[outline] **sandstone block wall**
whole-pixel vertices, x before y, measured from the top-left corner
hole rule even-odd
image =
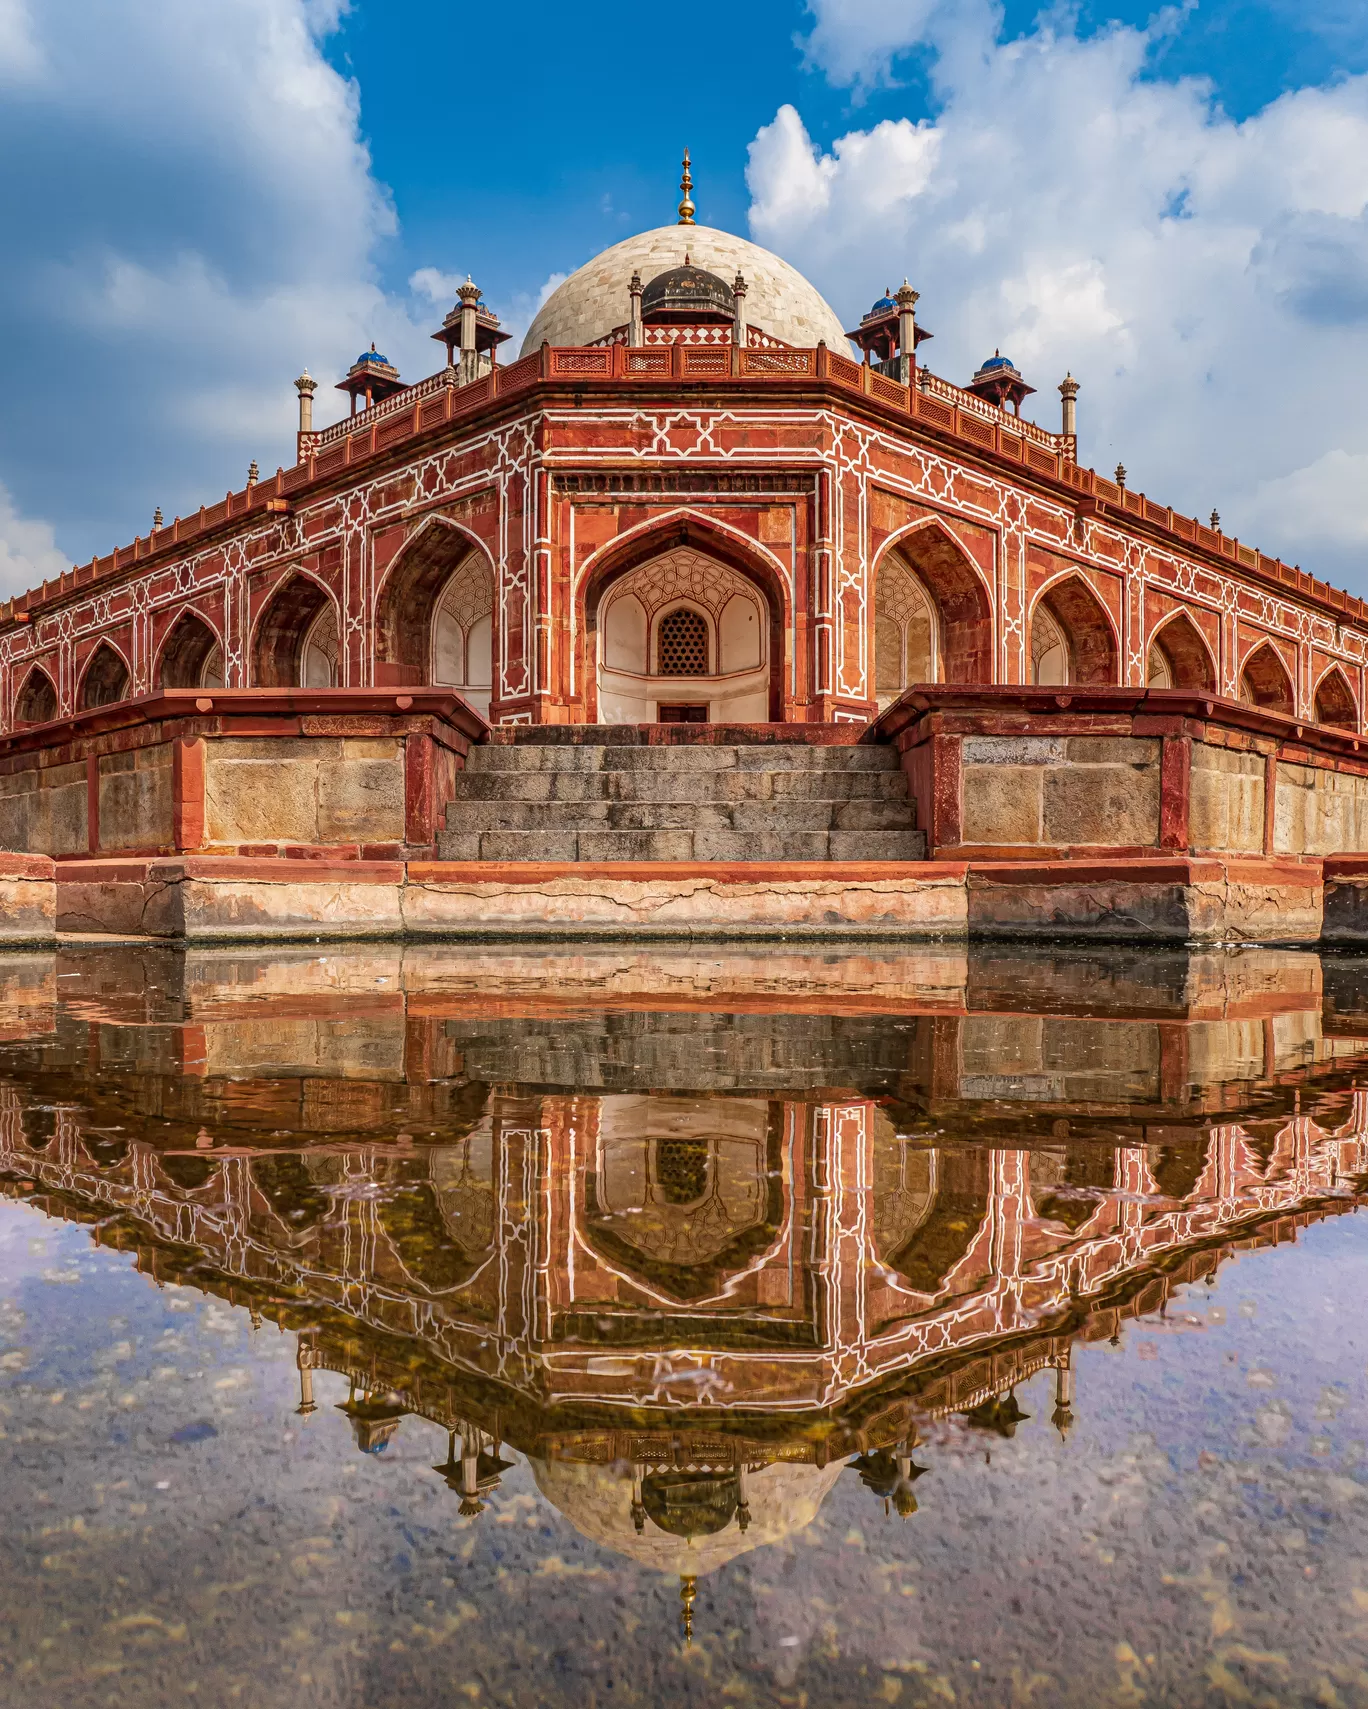
[[[966,736],[962,742],[963,843],[1019,847],[1110,846],[1154,847],[1158,845],[1160,825],[1160,744],[1158,739],[1108,736],[982,736]]]
[[[206,744],[204,834],[208,846],[271,843],[321,844],[402,842],[405,834],[405,788],[403,742],[398,737],[272,738],[225,738]]]
[[[174,845],[173,810],[173,760],[170,742],[147,748],[101,755],[98,762],[99,836],[100,848],[111,851],[168,848]],[[85,766],[80,767],[84,786]]]
[[[1262,754],[1193,742],[1191,753],[1189,825],[1189,847],[1198,852],[1260,853],[1263,849],[1265,830],[1265,761]]]
[[[1274,852],[1281,854],[1321,856],[1368,851],[1368,778],[1279,761],[1274,806]]]
[[[87,845],[87,768],[83,762],[18,772],[0,777],[0,848],[11,851],[61,855],[85,852]]]

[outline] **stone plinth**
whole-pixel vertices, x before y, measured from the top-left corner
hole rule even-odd
[[[291,853],[325,858],[382,858],[432,852],[442,813],[472,743],[483,739],[489,728],[481,716],[450,690],[169,690],[0,739],[0,847],[62,858],[157,855],[205,851],[245,857]]]
[[[1173,690],[937,686],[912,689],[876,720],[865,739],[897,744],[931,859],[1023,861],[1166,859],[1176,855],[1308,860],[1368,853],[1368,745],[1350,731],[1300,721],[1238,702]]]

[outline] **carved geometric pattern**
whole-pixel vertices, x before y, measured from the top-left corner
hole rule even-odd
[[[1023,593],[1027,544],[1066,555],[1085,572],[1116,578],[1123,585],[1122,674],[1137,684],[1147,675],[1146,589],[1220,617],[1219,689],[1235,693],[1241,655],[1255,631],[1297,648],[1297,715],[1311,716],[1316,677],[1310,649],[1345,666],[1360,704],[1368,634],[1256,581],[1237,563],[1194,562],[1171,545],[1146,542],[1109,517],[1080,515],[1068,498],[1018,486],[1010,470],[999,470],[829,409],[802,407],[623,406],[534,411],[412,458],[400,471],[378,469],[343,492],[302,499],[288,518],[263,517],[230,538],[202,546],[173,563],[123,572],[0,638],[0,731],[12,728],[13,702],[33,661],[60,651],[62,705],[71,698],[71,648],[108,632],[129,660],[132,694],[152,688],[154,632],[166,633],[160,615],[193,601],[218,613],[226,684],[246,681],[247,581],[283,570],[307,552],[340,549],[345,570],[341,592],[343,680],[368,680],[375,591],[370,543],[379,527],[479,494],[488,494],[497,515],[489,536],[497,614],[496,695],[507,702],[547,690],[534,679],[539,641],[559,645],[551,612],[539,610],[536,590],[551,586],[547,476],[552,469],[594,480],[599,469],[690,470],[711,479],[781,472],[785,479],[822,477],[825,496],[808,564],[785,566],[785,579],[810,572],[811,681],[821,693],[865,699],[872,687],[871,497],[881,490],[955,520],[972,521],[996,537],[999,555],[994,577],[998,680],[1030,674]],[[678,594],[714,611],[713,603],[682,587]]]
[[[493,605],[493,576],[488,562],[482,553],[472,552],[452,573],[440,596],[439,608],[448,614],[466,633],[478,619],[489,614]]]
[[[614,584],[610,596],[615,597],[629,592],[641,600],[650,619],[665,605],[677,600],[687,600],[703,607],[716,618],[734,594],[754,599],[755,589],[745,578],[717,560],[690,548],[677,548],[649,561]]]

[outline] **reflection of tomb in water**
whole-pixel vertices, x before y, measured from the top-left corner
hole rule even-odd
[[[781,1177],[782,1108],[756,1099],[720,1098],[701,1100],[649,1095],[606,1097],[598,1101],[598,1133],[593,1166],[585,1170],[584,1238],[605,1263],[679,1302],[717,1294],[725,1281],[771,1247],[781,1231],[784,1196]]]
[[[1015,1388],[1043,1368],[1055,1371],[1054,1423],[1067,1430],[1074,1407],[1071,1343],[1116,1334],[1125,1317],[1158,1309],[1174,1287],[1211,1273],[1235,1244],[1289,1237],[1303,1221],[1348,1206],[1368,1172],[1368,1105],[1358,1097],[1341,1132],[1261,1115],[1250,1088],[1326,1070],[1363,1050],[1340,991],[1336,1039],[1319,1029],[1319,1009],[1240,1017],[1228,986],[1195,1021],[1180,1017],[1198,979],[1183,958],[1167,957],[1146,998],[1159,1016],[1122,1013],[1143,966],[1094,956],[1085,968],[1116,1015],[723,1013],[714,1008],[501,1016],[474,997],[458,1017],[415,1013],[416,998],[367,997],[362,1020],[332,1025],[292,988],[280,1000],[305,1009],[280,1021],[219,995],[204,1023],[132,1025],[64,1020],[47,1052],[11,1049],[0,1097],[0,1186],[135,1252],[140,1269],[224,1296],[298,1332],[301,1415],[311,1415],[318,1372],[347,1384],[341,1407],[358,1448],[382,1453],[413,1414],[450,1432],[440,1475],[459,1515],[476,1520],[519,1453],[544,1491],[589,1537],[688,1579],[808,1524],[843,1467],[894,1514],[915,1512],[913,1451],[928,1422],[952,1413],[989,1432],[1015,1428]],[[983,955],[977,994],[986,1007],[1011,999],[1014,969]]]

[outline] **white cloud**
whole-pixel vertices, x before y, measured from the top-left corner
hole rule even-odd
[[[411,290],[433,304],[450,308],[454,302],[458,288],[465,280],[459,273],[442,271],[436,267],[428,266],[416,270],[410,277],[408,282]]]
[[[34,36],[31,20],[25,0],[0,0],[0,83],[22,83],[39,77],[43,70],[43,59]]]
[[[53,579],[72,568],[71,561],[57,548],[52,527],[48,523],[24,518],[18,515],[9,492],[0,484],[0,599],[8,598],[36,586],[46,579]]]
[[[0,153],[25,167],[0,179],[0,217],[7,235],[0,301],[11,357],[11,393],[26,403],[0,420],[0,471],[28,513],[50,516],[70,561],[123,543],[160,502],[168,516],[240,482],[252,456],[266,468],[291,459],[296,402],[291,382],[306,364],[316,375],[340,374],[372,339],[414,378],[436,367],[419,304],[383,293],[373,267],[376,245],[396,229],[390,197],[375,179],[359,128],[359,90],[330,66],[319,43],[345,10],[345,0],[158,0],[49,0],[25,15],[15,0],[0,0],[0,82],[15,41],[26,41],[43,75],[0,106]],[[319,419],[342,412],[342,399],[324,388]]]
[[[887,285],[907,274],[922,293],[919,316],[938,336],[922,350],[932,369],[962,382],[995,346],[1010,354],[1040,391],[1027,407],[1050,426],[1057,422],[1056,384],[1068,368],[1081,380],[1082,454],[1103,469],[1123,459],[1134,484],[1192,514],[1219,508],[1229,530],[1366,592],[1364,508],[1368,431],[1360,395],[1368,338],[1368,77],[1290,93],[1241,124],[1227,118],[1201,80],[1165,81],[1146,74],[1151,48],[1176,22],[1164,14],[1147,31],[1115,27],[1083,41],[1056,18],[1012,43],[994,40],[987,9],[895,0],[816,0],[808,54],[836,80],[864,87],[895,81],[896,55],[924,43],[939,107],[933,122],[887,121],[816,149],[795,110],[785,106],[751,144],[752,232],[810,274],[843,313],[857,315]]]

